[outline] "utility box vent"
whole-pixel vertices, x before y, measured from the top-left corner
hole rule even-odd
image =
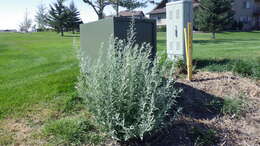
[[[90,59],[95,61],[99,56],[101,52],[102,51],[106,51],[109,46],[109,41],[112,37],[120,39],[126,40],[128,31],[131,23],[132,22],[132,18],[113,17],[112,18],[108,18],[104,19],[98,21],[80,25],[80,38],[81,48],[83,51],[84,55],[88,56]],[[156,22],[155,20],[147,19],[135,19],[134,21],[135,25],[134,25],[136,36],[136,44],[140,45],[145,42],[151,44],[152,48],[151,52],[151,56],[154,57],[156,54]]]

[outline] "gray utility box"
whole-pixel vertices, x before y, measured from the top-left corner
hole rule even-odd
[[[184,32],[184,28],[188,28],[187,27],[188,22],[192,22],[193,18],[193,11],[192,0],[180,0],[178,1],[170,2],[166,4],[166,8],[167,28],[167,50],[168,58],[172,60],[181,59],[185,60],[186,59],[185,52],[185,45]]]
[[[129,28],[132,21],[132,18],[112,17],[113,18],[109,18],[103,19],[98,21],[80,25],[80,39],[81,49],[86,51],[84,53],[93,60],[95,60],[101,52],[99,51],[107,51],[109,44],[108,44],[111,37],[122,39],[126,39]],[[152,47],[152,56],[153,58],[156,54],[156,22],[155,20],[145,19],[135,19],[135,23],[136,43],[140,45],[141,44],[145,42],[150,43]],[[100,46],[102,45],[103,47]]]

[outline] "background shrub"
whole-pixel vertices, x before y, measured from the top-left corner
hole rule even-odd
[[[234,63],[232,71],[235,73],[239,74],[246,77],[250,76],[255,78],[258,79],[260,78],[260,58],[256,59],[256,60],[251,62],[240,60],[235,61],[235,63]]]
[[[187,66],[184,60],[182,59],[178,59],[174,62],[175,74],[179,75],[180,74],[187,74]]]
[[[158,26],[157,28],[157,32],[166,32],[166,26]]]
[[[238,59],[214,59],[216,60],[211,59],[207,59],[203,60],[197,59],[194,61],[194,66],[198,69],[207,70],[205,71],[222,72],[231,71],[235,74],[240,75],[244,77],[248,77],[258,79],[260,79],[260,57],[258,57],[258,58],[250,60]]]
[[[151,47],[150,45],[145,43],[140,46],[135,45],[135,38],[133,24],[132,25],[127,40],[111,40],[108,50],[102,53],[97,62],[91,61],[87,57],[83,56],[80,57],[81,63],[81,73],[77,87],[80,96],[86,100],[87,107],[93,114],[97,122],[115,139],[123,141],[127,141],[131,138],[138,138],[142,139],[147,132],[157,129],[165,125],[164,119],[168,115],[169,111],[174,105],[178,92],[173,87],[174,82],[171,76],[171,71],[166,72],[166,67],[159,64],[159,60],[157,57],[153,60],[149,59]]]
[[[242,113],[242,112],[246,110],[245,107],[246,109],[245,104],[246,102],[244,101],[242,97],[236,98],[226,97],[224,100],[222,109],[221,110],[222,113],[228,115],[232,115],[237,116]]]

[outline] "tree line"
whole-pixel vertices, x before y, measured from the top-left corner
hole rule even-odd
[[[212,32],[212,38],[215,38],[215,33],[226,29],[231,26],[232,27],[240,27],[233,19],[234,13],[232,9],[232,4],[233,0],[199,0],[200,6],[193,10],[195,11],[194,20],[194,27],[199,30],[203,31]],[[70,31],[74,32],[79,30],[79,24],[83,23],[79,16],[80,14],[73,1],[67,6],[63,3],[67,0],[56,0],[56,2],[50,5],[48,10],[43,4],[39,5],[35,18],[36,18],[37,28],[38,31],[43,31],[49,28],[53,29],[59,33],[63,36],[65,31]],[[119,7],[127,8],[125,9],[129,10],[133,10],[140,7],[146,7],[147,2],[153,2],[150,0],[81,0],[85,3],[91,7],[94,11],[98,17],[98,19],[103,19],[105,15],[104,12],[105,7],[112,6],[116,12],[117,17],[119,14]],[[28,19],[28,14],[27,10],[25,15],[24,20],[20,25],[21,31],[27,32],[32,24],[32,20]]]
[[[37,10],[35,18],[37,25],[34,25],[33,28],[34,29],[38,31],[44,31],[48,29],[52,29],[61,34],[61,36],[64,36],[64,32],[68,31],[72,31],[73,33],[77,31],[79,31],[79,25],[84,22],[80,19],[80,13],[73,1],[67,6],[64,4],[66,0],[55,0],[57,1],[52,4],[50,4],[48,8],[41,4],[37,7]],[[110,5],[115,9],[117,17],[119,12],[119,7],[123,7],[127,9],[128,10],[132,10],[141,7],[145,7],[148,1],[140,0],[81,0],[85,3],[92,7],[98,17],[98,19],[103,19],[105,15],[104,12],[104,8],[109,5]],[[26,11],[25,16],[22,23],[20,23],[19,28],[20,26],[20,31],[24,32],[28,32],[29,30],[32,26],[32,20],[29,18],[27,10]]]
[[[35,17],[36,18],[37,28],[38,31],[43,31],[49,28],[53,29],[57,32],[61,34],[61,36],[64,36],[64,32],[67,31],[72,31],[74,34],[74,32],[79,30],[79,26],[82,22],[83,23],[80,17],[80,13],[78,9],[76,7],[73,1],[67,6],[64,4],[65,0],[57,0],[56,2],[50,5],[48,11],[47,8],[43,5],[42,4],[38,6],[38,10]]]

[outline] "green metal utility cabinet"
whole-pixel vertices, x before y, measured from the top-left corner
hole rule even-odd
[[[85,50],[83,53],[89,57],[92,59],[90,60],[95,60],[101,52],[99,51],[107,51],[107,50],[109,44],[108,43],[111,37],[122,39],[126,39],[130,24],[132,22],[132,18],[116,17],[111,17],[113,18],[109,18],[103,19],[98,21],[80,25],[80,39],[81,49]],[[153,58],[156,54],[156,22],[155,20],[147,19],[135,19],[135,23],[136,43],[140,45],[141,44],[145,42],[150,43],[152,47],[152,56]]]

